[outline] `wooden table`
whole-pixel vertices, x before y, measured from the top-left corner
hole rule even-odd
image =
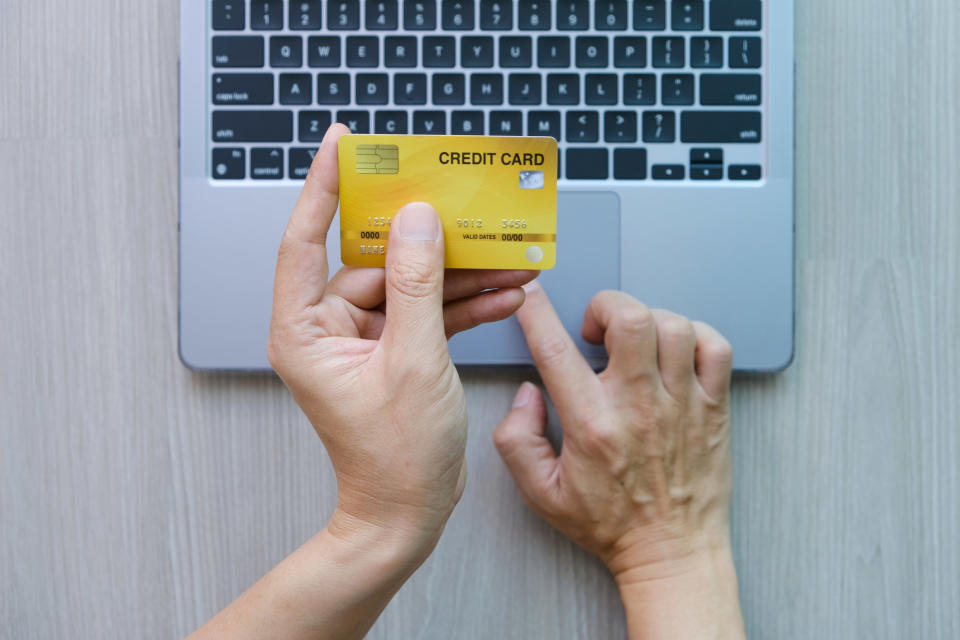
[[[0,1],[0,517],[0,636],[7,638],[167,638],[189,633],[323,524],[335,500],[333,476],[323,449],[282,385],[271,375],[197,375],[185,370],[176,357],[178,3],[166,1]],[[960,343],[957,332],[960,315],[960,11],[953,0],[799,0],[797,11],[797,358],[782,375],[738,379],[734,385],[735,467],[734,542],[747,627],[754,638],[960,638]],[[600,565],[526,511],[491,444],[491,433],[527,371],[464,372],[471,417],[468,488],[437,551],[391,604],[371,634],[372,638],[618,638],[625,632],[616,589]]]

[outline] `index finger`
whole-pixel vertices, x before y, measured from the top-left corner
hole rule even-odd
[[[523,287],[526,292],[526,300],[516,314],[537,368],[561,417],[571,416],[576,408],[587,406],[598,397],[600,382],[565,329],[542,286],[535,280]]]
[[[327,233],[338,206],[339,190],[337,144],[339,137],[350,131],[342,124],[334,124],[328,129],[314,158],[308,174],[283,236],[278,256],[274,287],[274,308],[303,308],[319,302],[326,288],[328,273],[326,246]]]

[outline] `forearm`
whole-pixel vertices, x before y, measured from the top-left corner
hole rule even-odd
[[[729,547],[701,552],[665,565],[649,566],[617,576],[622,599],[626,610],[629,635],[630,640],[650,640],[683,638],[691,640],[708,639],[722,640],[746,638],[740,607],[736,575]]]
[[[343,640],[363,637],[393,596],[420,564],[432,548],[432,541],[411,541],[408,537],[391,531],[366,529],[344,531],[333,522],[285,559],[226,608],[190,637],[194,640],[217,638],[244,639],[275,637],[290,640],[324,639]]]

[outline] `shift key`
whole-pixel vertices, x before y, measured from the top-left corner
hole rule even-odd
[[[212,136],[214,142],[290,142],[293,138],[293,113],[289,111],[278,111],[274,110],[262,111],[221,110],[212,112]]]
[[[761,111],[684,111],[681,115],[681,141],[688,143],[760,143],[762,138],[761,127]]]

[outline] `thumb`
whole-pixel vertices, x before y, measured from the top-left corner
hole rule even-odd
[[[386,256],[386,316],[383,335],[388,344],[400,344],[411,353],[427,353],[429,348],[446,344],[443,314],[444,245],[441,222],[433,207],[425,203],[411,203],[400,209],[391,225]]]
[[[547,423],[547,411],[542,392],[531,382],[523,382],[515,397],[512,409],[494,431],[493,437],[495,446],[523,496],[532,507],[539,511],[548,513],[555,510],[558,497],[553,489],[556,470],[559,461],[544,434]]]

